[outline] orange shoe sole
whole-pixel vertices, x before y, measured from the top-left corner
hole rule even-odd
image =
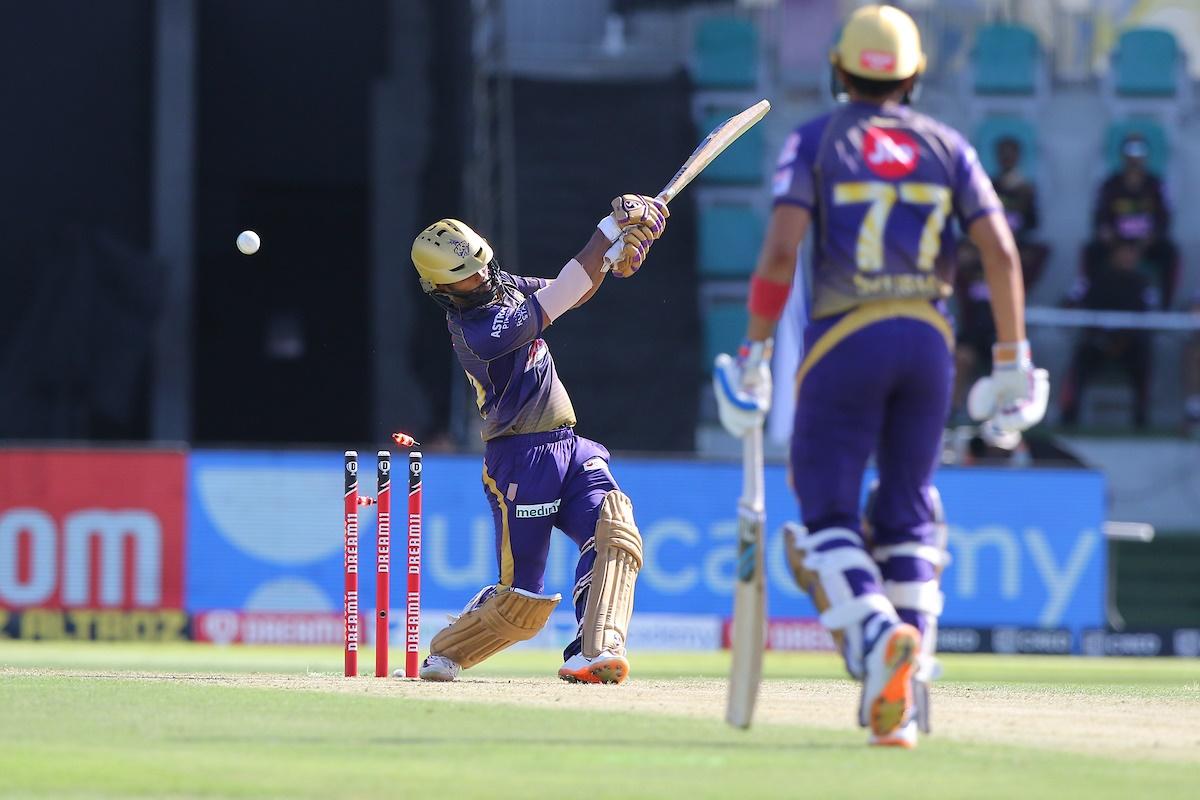
[[[901,742],[889,740],[889,735],[895,732],[906,720],[913,705],[912,678],[920,648],[920,632],[909,624],[900,624],[892,631],[886,644],[884,664],[892,672],[880,695],[873,701],[870,711],[870,726],[873,733],[881,739],[876,743],[883,745],[907,746]]]
[[[607,684],[619,684],[626,680],[630,672],[629,663],[625,658],[605,658],[594,662],[583,669],[574,671],[561,669],[558,674],[560,679],[572,683]]]

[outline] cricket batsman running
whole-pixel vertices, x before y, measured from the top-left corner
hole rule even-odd
[[[502,270],[488,242],[460,221],[443,218],[417,236],[411,254],[423,290],[445,310],[452,347],[476,394],[485,442],[482,488],[494,514],[498,581],[481,589],[455,619],[435,636],[419,674],[423,680],[448,681],[512,644],[532,638],[544,626],[562,596],[543,594],[543,581],[552,529],[557,526],[580,548],[572,603],[580,626],[576,639],[566,648],[559,678],[584,683],[622,683],[630,672],[625,646],[637,575],[643,563],[642,543],[629,497],[622,493],[610,471],[607,449],[574,433],[575,414],[542,333],[564,313],[585,303],[596,291],[605,277],[605,253],[618,241],[620,253],[611,264],[611,272],[625,278],[640,268],[653,241],[663,232],[668,214],[666,205],[651,197],[629,194],[614,199],[612,214],[604,218],[583,249],[563,267],[555,280],[516,276]]]
[[[797,405],[791,449],[791,475],[805,527],[788,526],[788,563],[836,639],[850,674],[863,683],[858,724],[870,728],[871,744],[914,747],[918,726],[928,731],[927,684],[935,674],[936,625],[943,601],[938,578],[947,561],[940,501],[931,479],[938,457],[952,389],[954,338],[944,304],[952,285],[955,250],[951,214],[981,252],[998,335],[992,374],[974,385],[969,402],[972,415],[1001,431],[1022,431],[1043,419],[1049,390],[1045,371],[1034,369],[1024,327],[1024,291],[1017,251],[1000,203],[971,146],[954,130],[906,107],[925,64],[917,28],[909,15],[891,6],[869,5],[852,14],[830,58],[850,101],[796,129],[785,142],[774,179],[775,206],[749,290],[749,329],[737,358],[718,358],[718,402],[723,424],[736,436],[761,423],[770,401],[772,337],[791,287],[800,243],[813,230],[811,322],[805,330],[805,354],[797,373]],[[864,470],[873,453],[880,478],[864,518],[860,508]]]

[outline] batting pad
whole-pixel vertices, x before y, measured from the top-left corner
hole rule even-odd
[[[642,539],[634,521],[632,503],[623,492],[614,490],[607,493],[602,502],[594,539],[596,557],[593,565],[590,589],[585,607],[581,629],[582,656],[592,659],[604,651],[620,654],[624,653],[629,622],[632,614],[636,579],[643,563]]]
[[[540,595],[510,587],[497,587],[494,594],[484,600],[479,606],[464,613],[434,637],[430,652],[450,659],[465,669],[474,666],[513,644],[530,639],[540,631],[561,599],[561,595]]]

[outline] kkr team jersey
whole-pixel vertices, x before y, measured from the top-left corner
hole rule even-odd
[[[546,343],[541,339],[543,312],[533,293],[549,283],[544,279],[515,276],[501,272],[501,281],[505,288],[500,301],[458,314],[448,312],[447,321],[454,351],[476,393],[477,404],[484,422],[482,437],[485,441],[508,435],[547,431],[575,424],[576,420],[571,401],[558,377]]]
[[[813,318],[827,317],[874,300],[905,298],[939,298],[951,294],[954,268],[954,234],[947,222],[952,211],[964,230],[976,217],[1004,210],[973,149],[958,132],[904,106],[893,104],[848,103],[799,127],[786,139],[774,179],[775,204],[796,204],[812,212],[814,253],[812,261]]]

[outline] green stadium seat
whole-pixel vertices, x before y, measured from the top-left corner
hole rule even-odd
[[[1112,58],[1113,81],[1114,89],[1119,96],[1136,97],[1171,97],[1177,94],[1180,68],[1180,54],[1177,42],[1173,34],[1167,30],[1146,28],[1128,30],[1121,34]]]
[[[1146,118],[1133,118],[1113,123],[1107,130],[1105,140],[1105,162],[1110,172],[1119,169],[1122,160],[1121,145],[1127,136],[1136,133],[1141,134],[1146,140],[1150,153],[1148,160],[1150,172],[1160,176],[1164,175],[1169,158],[1169,145],[1165,128],[1155,120]]]
[[[761,184],[764,178],[763,171],[763,161],[765,149],[764,125],[756,125],[744,134],[719,156],[712,163],[701,175],[701,181],[713,184]],[[722,122],[743,109],[717,109],[704,117],[700,126],[705,134]]]
[[[765,225],[762,217],[756,209],[750,205],[718,203],[701,208],[698,219],[699,235],[699,269],[702,277],[717,278],[747,277],[753,272]]]
[[[999,141],[1005,138],[1014,138],[1020,143],[1022,152],[1022,172],[1033,180],[1038,173],[1038,155],[1036,131],[1032,123],[1021,117],[997,115],[985,118],[976,130],[973,141],[980,157],[980,161],[988,175],[995,175],[998,170],[995,148]]]
[[[699,89],[729,89],[752,88],[757,84],[758,70],[758,32],[753,23],[748,20],[736,17],[716,16],[705,19],[698,25],[695,36],[693,79]]]
[[[972,54],[975,93],[983,95],[1034,95],[1037,89],[1038,71],[1040,67],[1040,48],[1035,32],[1021,25],[998,24],[982,27],[977,31],[975,44]]]
[[[721,301],[711,303],[704,313],[703,322],[705,341],[701,369],[710,371],[716,355],[722,352],[732,353],[739,345],[745,336],[748,314],[744,301]]]

